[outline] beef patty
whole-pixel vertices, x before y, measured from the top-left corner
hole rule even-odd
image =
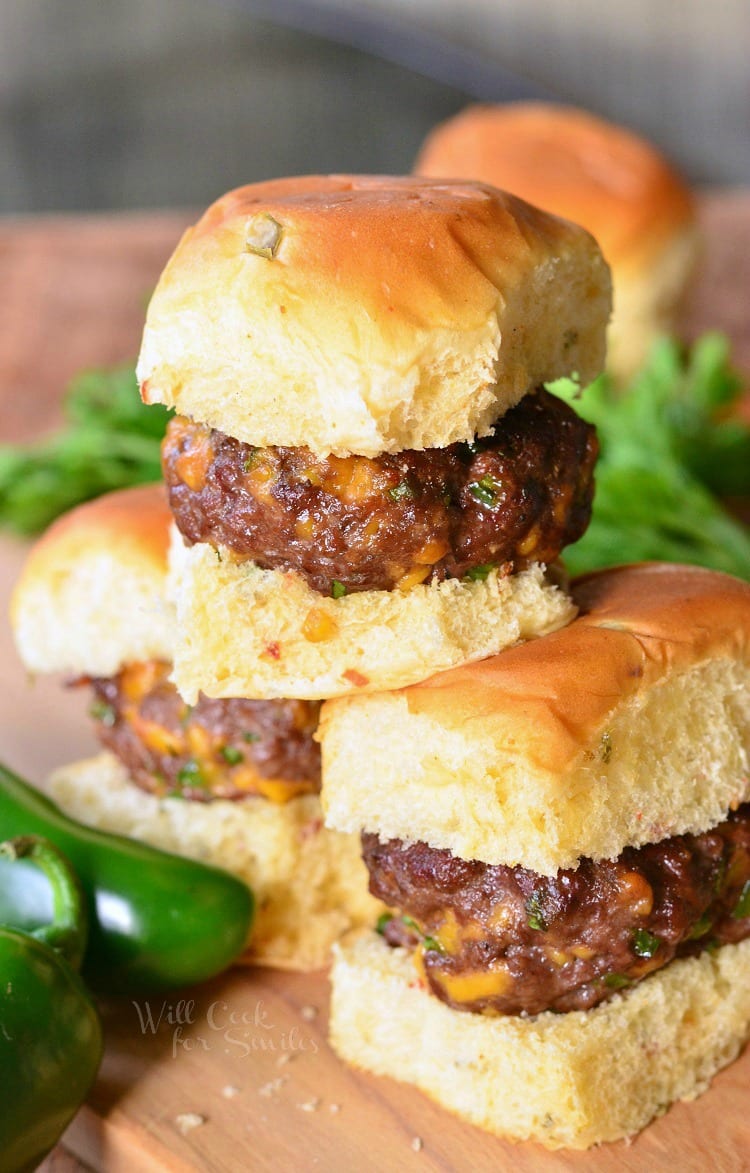
[[[96,719],[99,740],[123,762],[134,782],[152,793],[205,801],[218,798],[239,799],[255,794],[282,803],[301,793],[317,793],[320,788],[320,749],[312,737],[317,725],[320,703],[295,700],[212,700],[201,695],[195,706],[187,706],[169,680],[170,665],[157,660],[129,665],[113,678],[88,678],[95,694],[90,714]]]
[[[371,833],[363,836],[364,858],[370,872],[370,891],[398,913],[391,919],[385,918],[380,927],[389,943],[416,946],[420,965],[434,994],[454,1008],[489,1014],[521,1014],[588,1009],[677,958],[750,937],[750,804],[746,804],[719,826],[702,835],[680,835],[642,848],[627,848],[616,861],[582,861],[580,866],[547,878],[528,870],[465,861],[421,843],[405,846],[398,840],[384,842]]]
[[[552,563],[563,547],[583,535],[590,517],[597,445],[593,429],[561,400],[541,389],[530,394],[501,418],[490,437],[468,444],[368,458],[358,456],[318,458],[305,448],[256,448],[180,417],[171,421],[163,447],[164,474],[176,523],[187,541],[222,546],[264,568],[298,572],[320,594],[403,588],[448,577],[485,578],[493,566],[506,575],[537,562]]]

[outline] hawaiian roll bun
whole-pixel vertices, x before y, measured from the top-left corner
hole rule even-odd
[[[685,832],[704,832],[750,796],[750,584],[697,567],[646,564],[601,572],[579,580],[572,591],[580,616],[561,631],[400,691],[334,700],[324,705],[319,732],[323,750],[323,799],[328,825],[342,831],[372,831],[383,837],[423,842],[469,860],[523,867],[548,875],[577,864],[581,857],[614,858],[627,846],[639,846]]]
[[[594,235],[612,269],[614,286],[614,315],[609,335],[608,366],[617,374],[628,375],[642,362],[654,337],[677,328],[682,299],[699,252],[694,198],[683,180],[651,144],[630,131],[578,109],[552,105],[519,103],[502,106],[471,106],[430,133],[419,154],[413,170],[421,176],[470,178],[501,187],[553,213],[583,225]]]
[[[11,605],[11,621],[19,653],[29,672],[65,672],[70,674],[111,675],[132,660],[171,659],[174,636],[174,613],[164,594],[167,565],[167,538],[170,516],[163,485],[148,485],[108,494],[75,509],[58,519],[33,547],[14,592]]]
[[[497,419],[537,385],[576,370],[585,384],[599,372],[604,359],[604,330],[610,311],[610,281],[607,267],[591,235],[486,185],[407,178],[332,176],[278,180],[243,187],[218,200],[182,239],[161,278],[149,308],[138,370],[144,401],[165,404],[232,437],[257,446],[305,446],[317,454],[358,454],[370,457],[403,450],[443,447],[488,433]]]

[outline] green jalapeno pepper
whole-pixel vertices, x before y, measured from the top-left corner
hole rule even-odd
[[[0,857],[7,861],[2,879],[11,886],[26,868],[12,861],[28,858],[45,873],[51,895],[51,920],[28,933],[12,925],[0,925],[0,1173],[24,1173],[33,1169],[55,1145],[85,1097],[95,1077],[102,1055],[102,1030],[97,1010],[77,973],[86,945],[86,903],[75,875],[61,853],[47,841],[28,835],[0,845]]]
[[[115,993],[153,991],[190,985],[208,979],[229,966],[247,946],[255,906],[250,890],[239,879],[219,869],[152,848],[142,843],[87,827],[67,817],[53,802],[0,765],[0,839],[29,833],[43,836],[60,848],[72,863],[86,895],[90,932],[82,973],[93,989]],[[33,909],[25,908],[26,924],[34,920]],[[27,891],[26,904],[34,897]]]

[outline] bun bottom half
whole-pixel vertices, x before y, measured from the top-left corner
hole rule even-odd
[[[547,580],[540,565],[503,579],[492,571],[485,581],[469,582],[453,580],[401,590],[361,592],[335,599],[316,593],[296,574],[261,569],[251,562],[240,563],[202,543],[187,549],[177,536],[172,543],[170,586],[177,608],[177,631],[173,679],[184,699],[193,704],[200,690],[210,697],[291,698],[316,699],[395,688],[423,680],[446,668],[487,657],[515,643],[555,631],[574,619],[576,609],[567,595]]]
[[[358,1068],[413,1084],[460,1118],[513,1141],[533,1140],[550,1149],[581,1148],[634,1135],[675,1101],[693,1099],[706,1090],[713,1076],[736,1057],[750,1034],[750,941],[722,947],[715,953],[676,961],[631,989],[590,1011],[540,1015],[534,1018],[491,1018],[452,1010],[424,989],[407,950],[391,949],[373,932],[334,947],[330,1031],[332,1045],[340,1057]]]
[[[366,869],[360,854],[359,838],[324,829],[319,798],[314,795],[301,795],[282,805],[261,799],[203,803],[154,797],[135,786],[115,756],[105,754],[61,768],[46,782],[45,791],[69,816],[109,832],[127,835],[168,851],[218,866],[237,875],[251,887],[256,897],[256,916],[251,942],[241,962],[299,971],[319,970],[329,963],[332,944],[351,930],[370,924],[383,908],[369,893]]]

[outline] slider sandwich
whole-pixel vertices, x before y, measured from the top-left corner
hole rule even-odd
[[[183,695],[318,698],[407,684],[566,624],[575,610],[545,571],[566,545],[582,535],[589,519],[596,445],[592,430],[541,384],[576,371],[585,384],[601,370],[610,300],[609,272],[591,235],[487,186],[406,179],[333,176],[290,179],[247,186],[222,197],[183,238],[159,281],[149,308],[138,369],[143,399],[177,408],[163,448],[164,472],[177,529],[173,565],[178,624],[174,679]]]
[[[170,663],[175,637],[175,615],[165,598],[170,517],[163,488],[155,485],[111,494],[78,508],[56,522],[32,550],[12,599],[12,623],[20,656],[31,673],[62,672],[77,685],[90,688],[92,714],[104,753],[58,770],[49,781],[47,791],[73,818],[226,868],[248,883],[256,897],[255,925],[246,960],[285,968],[314,969],[327,964],[331,943],[349,928],[369,922],[381,907],[369,894],[357,839],[323,829],[319,796],[320,752],[313,739],[319,705],[301,700],[210,700],[200,695],[193,706],[183,702],[170,680]]]
[[[581,224],[593,233],[613,271],[614,313],[608,336],[607,366],[624,379],[640,367],[657,335],[673,333],[678,327],[684,298],[698,258],[699,244],[695,199],[686,183],[652,144],[625,128],[575,108],[539,103],[515,103],[501,106],[473,105],[434,129],[424,142],[413,170],[423,176],[465,177],[496,185],[552,213]]]
[[[335,950],[330,1034],[337,1053],[355,1065],[414,1084],[468,1121],[510,1138],[579,1148],[632,1135],[675,1100],[695,1098],[750,1036],[750,585],[700,568],[655,564],[610,570],[581,579],[573,590],[580,617],[558,632],[399,691],[333,700],[324,706],[320,729],[327,824],[343,832],[361,831],[372,892],[390,908],[379,929]]]

